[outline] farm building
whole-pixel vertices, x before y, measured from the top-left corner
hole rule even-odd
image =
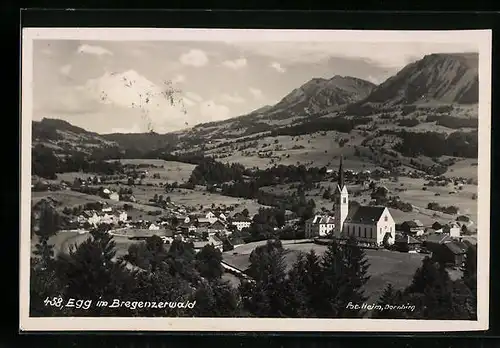
[[[411,220],[409,221],[404,221],[401,225],[401,231],[407,234],[410,234],[414,236],[420,236],[424,234],[424,226],[420,220]]]
[[[335,226],[334,221],[334,217],[325,215],[317,215],[312,218],[308,219],[305,223],[305,238],[323,237],[329,235],[333,231]]]
[[[198,252],[205,246],[210,244],[214,246],[215,248],[220,250],[222,253],[223,249],[223,242],[216,236],[209,236],[208,241],[197,241],[193,243],[194,245],[195,251]]]
[[[461,226],[460,224],[454,221],[453,221],[448,224],[444,226],[443,227],[443,233],[447,233],[448,234],[452,237],[458,237],[460,236]]]
[[[433,250],[432,258],[437,261],[448,265],[457,267],[461,267],[465,261],[468,247],[465,243],[456,241],[448,241],[441,244]]]
[[[404,252],[419,250],[423,243],[410,235],[398,233],[399,234],[396,234],[394,245],[396,250]]]
[[[231,225],[235,226],[237,230],[241,231],[241,230],[245,228],[249,228],[251,224],[251,220],[247,217],[244,216],[240,214],[231,219]]]

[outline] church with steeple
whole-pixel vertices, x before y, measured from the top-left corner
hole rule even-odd
[[[330,222],[329,228],[322,230],[328,230],[330,234],[337,238],[346,239],[353,236],[360,242],[373,245],[393,244],[395,239],[395,222],[388,208],[380,206],[359,206],[349,207],[349,192],[345,181],[343,157],[341,155],[338,173],[338,182],[334,192],[334,212],[333,221],[329,220]],[[319,224],[326,219],[319,216],[316,216],[306,222],[306,238],[311,238],[315,236],[324,236],[325,234],[319,233],[321,227],[315,229],[315,224]]]
[[[342,234],[344,222],[348,216],[349,208],[349,196],[347,188],[345,184],[344,176],[343,161],[343,156],[341,156],[338,174],[338,183],[335,189],[334,194],[334,204],[335,208],[334,217],[335,224],[334,231],[335,231],[334,235],[340,237]]]

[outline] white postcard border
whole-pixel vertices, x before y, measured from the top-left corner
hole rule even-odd
[[[21,186],[20,271],[20,330],[25,331],[206,331],[247,332],[251,331],[272,332],[440,332],[488,330],[489,322],[489,275],[490,187],[491,97],[492,30],[423,31],[327,30],[264,30],[232,29],[181,29],[147,28],[24,28],[22,32],[22,89]],[[311,42],[341,41],[356,42],[396,42],[469,43],[477,45],[479,53],[479,108],[478,201],[478,310],[478,321],[439,320],[324,319],[214,318],[61,318],[34,318],[29,316],[30,234],[31,184],[31,143],[33,52],[33,40],[56,40],[166,41],[222,41],[229,42],[240,41]]]

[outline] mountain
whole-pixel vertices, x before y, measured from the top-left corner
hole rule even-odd
[[[478,74],[478,53],[460,53],[442,54],[428,54],[417,61],[406,66],[398,73],[375,88],[370,95],[363,100],[361,104],[370,103],[390,105],[430,103],[434,102],[448,104],[478,104],[479,87]]]
[[[333,107],[340,106],[356,102],[365,98],[372,92],[376,85],[368,81],[352,77],[337,75],[329,79],[319,78],[314,78],[293,91],[287,95],[279,102],[267,110],[267,112],[280,111],[284,111],[299,115],[304,114],[313,114]]]
[[[40,121],[32,121],[32,132],[33,146],[40,145],[51,148],[57,153],[66,154],[74,151],[86,153],[90,153],[99,148],[115,148],[119,145],[116,142],[108,140],[98,134],[73,125],[66,121],[58,119],[45,118]]]

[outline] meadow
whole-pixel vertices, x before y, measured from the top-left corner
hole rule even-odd
[[[420,266],[425,255],[421,254],[403,253],[384,250],[365,250],[366,255],[370,266],[368,270],[370,278],[365,286],[365,291],[369,298],[367,302],[374,302],[379,298],[387,284],[390,283],[396,288],[404,288],[410,284],[415,272]],[[265,241],[242,245],[235,248],[234,250],[223,253],[223,260],[230,265],[243,270],[247,269],[250,265],[249,258],[250,254],[257,246],[265,244]],[[286,265],[289,270],[300,253],[306,253],[313,249],[319,255],[323,254],[327,248],[326,246],[309,243],[295,243],[292,241],[282,242],[286,251],[285,258]]]

